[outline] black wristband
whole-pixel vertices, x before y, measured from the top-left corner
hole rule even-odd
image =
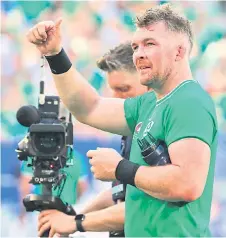
[[[85,215],[83,214],[79,214],[75,216],[75,218],[77,230],[81,232],[85,232],[85,231],[82,225],[82,221],[85,219]]]
[[[61,74],[66,72],[71,68],[72,64],[70,60],[65,52],[63,48],[62,49],[57,55],[49,56],[45,56],[45,57],[48,62],[52,73],[55,74]]]
[[[123,159],[118,163],[115,174],[116,178],[124,184],[129,184],[133,186],[135,186],[135,181],[134,181],[137,170],[141,166],[137,164],[130,161],[126,159]]]

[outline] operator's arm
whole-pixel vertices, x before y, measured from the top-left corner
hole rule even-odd
[[[112,199],[112,189],[108,189],[100,193],[96,198],[89,202],[89,203],[81,212],[82,214],[86,214],[92,212],[100,210],[114,205],[114,203]]]
[[[123,230],[124,226],[125,206],[125,202],[120,203],[102,210],[89,213],[86,214],[84,219],[82,223],[83,228],[87,231],[97,231],[101,232],[108,231],[119,231]],[[77,231],[76,223],[74,216],[70,216],[56,210],[44,210],[39,215],[38,228],[39,234],[37,235],[41,236],[45,230],[50,229],[50,237],[53,237],[55,233],[64,234],[71,234]]]
[[[119,231],[124,229],[124,225],[125,207],[125,202],[123,202],[98,211],[93,212],[85,214],[85,219],[82,224],[85,230],[88,231],[97,231],[101,232],[108,231]]]

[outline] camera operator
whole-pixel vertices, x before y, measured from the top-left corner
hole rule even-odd
[[[112,149],[104,148],[88,151],[87,155],[90,159],[91,170],[96,178],[105,181],[117,179],[127,184],[125,222],[125,236],[131,237],[169,236],[173,237],[190,236],[210,236],[209,224],[217,140],[217,121],[214,105],[210,97],[193,78],[189,63],[189,55],[192,48],[193,38],[190,24],[186,18],[181,16],[167,5],[161,5],[147,11],[137,18],[137,29],[132,39],[133,59],[139,75],[141,84],[153,89],[157,98],[155,109],[150,108],[151,99],[149,94],[125,100],[100,97],[84,78],[76,71],[62,48],[60,27],[62,20],[55,22],[41,22],[30,30],[28,38],[48,60],[60,97],[64,103],[78,120],[91,126],[114,133],[127,136],[133,134],[133,140],[131,149],[130,160],[123,159],[121,155]],[[150,166],[147,160],[145,151],[140,147],[140,140],[148,148],[154,149],[155,160],[161,159],[152,138],[164,141],[168,149],[171,164],[163,166]],[[56,232],[49,221],[50,211],[48,210],[41,213],[42,223],[39,228],[40,232],[51,227],[50,236]],[[76,229],[76,222],[80,218],[71,217],[71,233]],[[80,224],[86,231],[86,219],[80,219]],[[149,137],[152,141],[147,141]]]

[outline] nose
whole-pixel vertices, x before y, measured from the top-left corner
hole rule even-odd
[[[116,98],[121,98],[121,96],[119,92],[114,91],[113,93],[113,97]]]
[[[125,97],[122,92],[114,92],[113,95],[114,98],[119,98],[124,99]]]
[[[147,56],[146,55],[144,51],[144,48],[143,47],[139,47],[133,54],[134,62],[136,62],[136,60],[143,59]]]

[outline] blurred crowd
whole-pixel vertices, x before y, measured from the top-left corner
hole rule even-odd
[[[7,205],[8,197],[17,191],[8,192],[13,186],[17,187],[20,170],[16,165],[18,163],[14,151],[14,146],[25,134],[27,129],[19,125],[16,119],[16,112],[21,106],[29,104],[37,106],[37,100],[39,92],[39,83],[44,74],[45,80],[45,94],[56,95],[56,90],[50,72],[47,66],[41,69],[41,58],[35,47],[26,41],[26,34],[31,27],[39,21],[48,20],[56,20],[59,16],[63,18],[62,30],[63,40],[63,45],[74,65],[81,73],[100,94],[107,97],[111,97],[111,91],[106,83],[105,76],[96,66],[96,61],[111,48],[122,42],[130,40],[135,28],[133,21],[138,13],[157,4],[161,4],[168,1],[101,1],[1,1],[1,110],[1,124],[2,168],[1,172],[2,178],[2,203]],[[194,32],[194,44],[190,61],[194,77],[211,95],[216,105],[219,127],[219,142],[216,166],[216,171],[211,223],[212,232],[214,236],[226,236],[226,23],[226,1],[179,1],[171,2],[179,11],[183,12],[192,23]],[[74,134],[76,147],[84,156],[86,151],[97,145],[107,145],[114,148],[119,148],[119,136],[97,130],[81,124],[74,119]],[[103,183],[94,182],[87,168],[87,174],[90,178],[89,183],[95,184],[89,190],[99,191]],[[68,111],[62,106],[61,114],[66,115]],[[88,164],[85,156],[83,164]]]

